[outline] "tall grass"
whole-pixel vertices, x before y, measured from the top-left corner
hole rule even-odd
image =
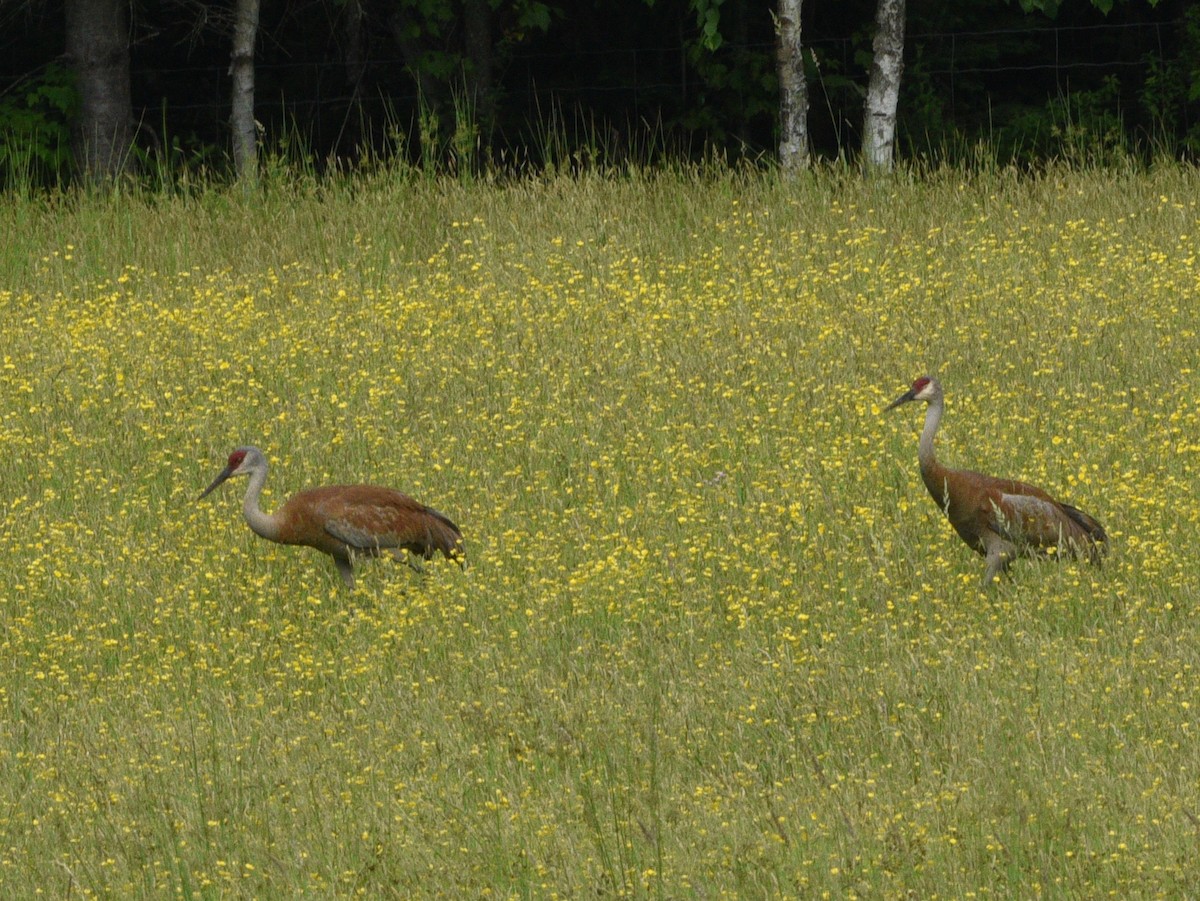
[[[1,207],[0,358],[0,654],[0,887],[6,896],[221,897],[851,897],[1182,897],[1200,892],[1193,860],[1200,800],[1196,535],[1200,405],[1195,360],[1199,180],[1193,170],[1168,167],[1149,173],[1053,170],[1034,176],[942,170],[878,181],[821,171],[793,182],[720,170],[480,184],[390,177],[267,184],[251,201],[234,192],[15,199]],[[266,507],[305,485],[358,480],[394,485],[445,511],[465,529],[470,566],[368,567],[348,593],[325,557],[257,540],[239,519],[237,485],[195,502],[231,447],[251,441],[273,462]],[[950,404],[939,448],[947,462],[1029,479],[1096,515],[1115,547],[1105,567],[1021,564],[997,591],[980,590],[981,567],[924,494],[916,469],[917,412],[879,412],[915,375],[939,373]]]

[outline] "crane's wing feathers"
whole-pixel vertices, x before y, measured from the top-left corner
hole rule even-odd
[[[1002,536],[1015,544],[1040,548],[1059,547],[1064,549],[1085,550],[1093,558],[1098,552],[1097,544],[1106,541],[1104,530],[1094,519],[1078,509],[1054,500],[1038,489],[1021,491],[1032,487],[1015,482],[1016,491],[999,491],[993,498],[993,528]]]
[[[329,534],[353,548],[365,552],[399,546],[392,535],[382,534],[357,526],[353,522],[343,519],[329,519],[324,522],[324,528]]]
[[[1054,527],[1062,518],[1061,511],[1053,501],[1027,494],[1000,493],[999,502],[994,504],[994,524],[999,532],[1011,541],[1036,544],[1056,543],[1058,532]],[[1048,534],[1047,527],[1052,527],[1053,537]],[[1048,543],[1041,538],[1052,538]]]
[[[355,550],[369,554],[391,549],[405,549],[427,559],[439,551],[448,558],[455,559],[462,555],[462,535],[457,526],[446,516],[397,491],[371,486],[347,486],[320,499],[324,531]]]

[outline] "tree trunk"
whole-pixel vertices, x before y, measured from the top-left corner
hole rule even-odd
[[[365,73],[367,48],[365,25],[365,13],[362,0],[346,0],[343,6],[342,30],[345,49],[343,56],[347,83],[352,86],[352,94],[355,101],[359,97],[361,83]]]
[[[235,172],[240,181],[250,185],[258,179],[257,139],[257,129],[254,113],[255,85],[254,55],[259,17],[260,0],[237,0],[235,14],[231,59],[232,86],[231,109],[231,124]]]
[[[802,51],[801,28],[801,14],[802,0],[779,0],[777,48],[777,61],[780,90],[780,132],[779,157],[784,174],[792,174],[807,167],[809,161],[807,116],[808,98]]]
[[[456,110],[455,152],[460,165],[469,165],[472,171],[479,171],[489,147],[495,118],[495,97],[491,10],[488,0],[464,0],[465,99],[461,109]]]
[[[393,38],[400,50],[406,66],[416,83],[418,94],[418,104],[423,122],[419,129],[420,153],[423,162],[427,164],[435,163],[440,159],[442,148],[452,138],[455,128],[453,104],[449,84],[446,79],[431,73],[425,63],[425,53],[420,40],[412,36],[406,16],[405,6],[401,5],[389,18],[388,22]]]
[[[899,92],[903,67],[903,53],[905,18],[905,0],[878,0],[876,12],[876,32],[873,44],[873,58],[865,105],[863,159],[866,169],[888,171],[892,169]]]
[[[487,0],[464,0],[465,29],[465,48],[469,69],[467,81],[475,118],[486,141],[492,127],[495,113],[493,48],[491,33],[491,10]]]
[[[80,104],[71,130],[72,153],[77,170],[85,181],[93,183],[113,180],[131,168],[131,152],[134,134],[130,80],[129,35],[127,15],[129,0],[67,0],[65,6],[66,28],[66,54],[75,73]]]

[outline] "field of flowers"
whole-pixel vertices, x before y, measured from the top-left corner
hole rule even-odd
[[[7,897],[922,897],[1183,897],[1200,893],[1200,607],[1200,385],[1196,315],[1200,284],[1200,174],[1167,168],[1150,174],[953,175],[874,182],[825,174],[789,186],[755,175],[674,175],[485,186],[372,182],[233,197],[11,201],[0,216],[0,519],[0,893]],[[464,529],[469,566],[368,564],[347,592],[327,557],[258,540],[240,519],[241,479],[196,502],[235,444],[258,444],[272,462],[266,509],[302,487],[355,480],[394,486],[444,511]],[[921,410],[881,410],[923,372],[939,374],[949,402],[938,450],[946,463],[1029,480],[1094,514],[1112,536],[1106,565],[1017,563],[1005,584],[982,591],[983,561],[958,540],[921,485],[915,457]]]

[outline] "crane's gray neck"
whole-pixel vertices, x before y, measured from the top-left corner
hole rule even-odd
[[[255,533],[264,538],[274,541],[278,541],[279,526],[274,516],[264,513],[259,506],[259,501],[267,476],[267,468],[265,464],[252,470],[249,476],[249,481],[243,504],[243,514],[248,525]]]
[[[935,466],[934,436],[939,426],[944,410],[944,404],[942,396],[937,396],[929,401],[924,426],[919,443],[918,458],[922,470],[929,470]]]

